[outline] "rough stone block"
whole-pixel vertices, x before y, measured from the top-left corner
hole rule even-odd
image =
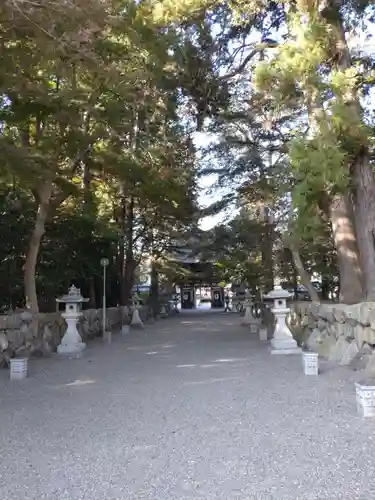
[[[336,339],[331,336],[327,335],[322,338],[321,342],[320,342],[316,344],[316,350],[319,354],[321,356],[327,359],[330,355],[336,343]]]
[[[343,355],[340,361],[340,365],[345,366],[349,365],[350,363],[353,359],[358,353],[359,352],[358,348],[357,343],[354,339],[349,345],[347,349]]]
[[[347,350],[349,346],[349,344],[345,338],[346,337],[340,337],[336,342],[332,349],[328,359],[335,362],[340,362],[343,356]]]
[[[307,327],[309,323],[309,316],[307,315],[303,315],[300,323],[301,327]]]
[[[354,337],[357,343],[358,348],[361,349],[365,341],[364,338],[364,326],[358,323],[354,328]]]
[[[22,326],[21,329],[12,330],[8,330],[6,335],[7,335],[8,340],[13,349],[17,349],[18,347],[22,345],[26,337],[24,332],[22,330]]]
[[[345,322],[346,316],[342,306],[337,305],[333,310],[333,314],[334,318],[337,322],[341,324]]]
[[[365,368],[364,373],[367,378],[375,378],[375,355],[373,352],[373,354],[369,356],[368,361]]]
[[[332,331],[333,331],[336,338],[338,338],[342,336],[348,339],[353,339],[355,335],[353,326],[347,323],[337,323],[333,325],[332,326]]]
[[[7,336],[5,333],[0,333],[0,352],[5,351],[8,347],[9,344]]]
[[[371,325],[367,327],[364,328],[364,341],[370,345],[375,345],[375,323],[371,323]]]
[[[321,331],[322,331],[326,330],[327,326],[327,322],[320,318],[319,318],[317,322],[317,329]]]
[[[349,365],[350,368],[355,371],[360,371],[365,370],[366,367],[372,354],[372,349],[366,344],[365,344],[354,357],[351,361]]]
[[[316,350],[317,343],[320,343],[322,340],[322,332],[316,328],[311,332],[311,333],[308,339],[307,340],[307,344],[308,348],[314,351]]]
[[[49,326],[46,324],[45,326],[44,324],[43,335],[43,340],[48,343],[49,342],[52,340],[53,336]]]
[[[375,304],[371,302],[365,302],[357,305],[360,307],[360,312],[358,317],[358,321],[364,325],[368,325],[372,322],[375,322]]]

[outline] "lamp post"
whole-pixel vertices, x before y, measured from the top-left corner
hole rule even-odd
[[[106,268],[109,264],[109,260],[106,258],[101,258],[100,263],[103,268],[103,303],[102,307],[103,307],[102,321],[103,339],[105,339],[106,333]]]

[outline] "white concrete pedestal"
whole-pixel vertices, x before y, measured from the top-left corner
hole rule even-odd
[[[75,311],[71,313],[63,313],[62,316],[65,320],[67,324],[67,329],[62,339],[60,344],[57,349],[57,354],[64,356],[78,356],[86,349],[86,344],[82,342],[82,339],[77,329],[78,318],[83,314]]]
[[[131,327],[142,328],[144,326],[142,321],[140,317],[138,308],[134,307],[136,308],[133,308],[132,317],[130,325]]]
[[[273,337],[271,341],[271,354],[302,354],[302,349],[298,347],[296,342],[293,337],[291,332],[286,324],[286,316],[289,312],[289,308],[274,308],[271,310],[275,316],[276,323]]]
[[[303,365],[304,374],[307,375],[318,375],[319,373],[318,357],[318,353],[314,352],[306,351],[302,353]]]
[[[10,380],[22,380],[26,378],[27,377],[28,369],[28,359],[26,358],[12,358],[14,359],[10,359]]]
[[[372,379],[363,381],[355,383],[356,390],[356,394],[357,410],[360,415],[366,418],[370,417],[373,418],[375,417],[375,381]]]
[[[262,341],[267,341],[268,339],[268,333],[267,328],[261,327],[259,330],[259,340]]]

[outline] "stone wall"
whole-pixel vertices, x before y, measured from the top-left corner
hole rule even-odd
[[[322,356],[341,365],[349,365],[356,369],[365,369],[368,376],[375,376],[375,303],[369,302],[352,305],[338,304],[320,304],[308,302],[301,302],[293,305],[290,321],[291,327],[299,327],[303,345],[317,352]]]
[[[8,366],[9,358],[25,356],[45,356],[55,352],[66,329],[66,324],[60,312],[50,313],[43,313],[33,316],[27,312],[20,312],[9,315],[0,316],[0,367]],[[83,316],[79,319],[78,329],[84,341],[87,341],[102,334],[102,309],[89,309],[83,311]],[[130,323],[130,312],[128,307],[114,307],[107,309],[107,321],[108,329],[113,332],[121,330],[121,325]],[[140,307],[141,320],[145,321],[147,314],[147,309]]]

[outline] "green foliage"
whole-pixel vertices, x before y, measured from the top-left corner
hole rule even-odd
[[[23,231],[22,246],[7,247],[2,262],[17,262],[19,277],[30,253],[28,243],[39,246],[38,240],[30,239],[31,234],[40,236],[42,223],[46,231],[41,244],[35,279],[40,294],[53,298],[75,278],[89,294],[90,282],[100,280],[100,257],[105,255],[110,259],[118,302],[120,286],[130,292],[139,264],[146,254],[164,251],[171,243],[176,232],[191,224],[196,215],[195,151],[180,119],[181,91],[185,91],[179,78],[183,69],[174,49],[185,43],[175,27],[161,28],[146,5],[130,1],[90,2],[79,0],[58,6],[48,1],[43,4],[27,3],[8,2],[0,8],[0,21],[3,31],[0,77],[0,118],[2,125],[0,140],[1,174],[7,181],[13,179],[17,188],[14,195],[26,197],[29,217],[26,232],[17,218],[14,231]],[[11,203],[4,197],[4,219],[11,220]],[[7,270],[2,266],[2,279]],[[27,268],[34,269],[31,261]]]
[[[324,202],[322,198],[326,192],[333,194],[338,191],[343,191],[348,187],[349,173],[346,166],[347,156],[343,150],[338,147],[334,137],[332,142],[328,142],[329,136],[325,136],[317,136],[309,140],[302,138],[295,139],[289,143],[289,151],[290,163],[294,179],[293,200],[294,207],[298,209],[298,230],[303,238],[308,237],[310,232],[315,235],[319,234],[321,226],[322,210],[328,208],[323,206]]]

